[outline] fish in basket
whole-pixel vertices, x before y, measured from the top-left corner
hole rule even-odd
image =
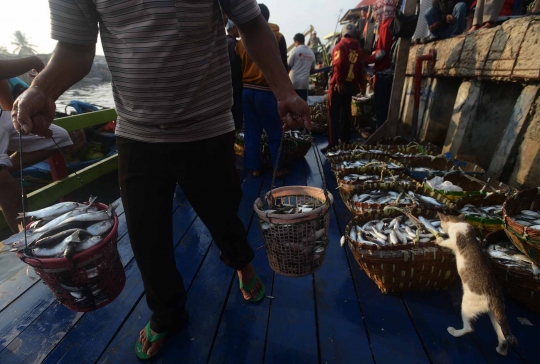
[[[310,134],[298,132],[299,131],[286,131],[283,135],[283,144],[282,148],[283,152],[283,160],[286,164],[296,159],[304,157],[310,149],[313,138]],[[271,164],[270,149],[267,140],[267,136],[264,131],[261,137],[261,158],[264,166],[269,167]],[[245,137],[244,132],[237,132],[234,148],[236,154],[240,157],[244,157],[244,139]]]
[[[484,236],[494,231],[503,230],[502,211],[503,204],[507,198],[505,195],[497,194],[491,194],[489,195],[474,195],[463,197],[456,202],[456,208],[460,214],[464,215],[465,220],[474,227],[479,237]]]
[[[455,257],[451,250],[439,246],[435,243],[436,235],[443,233],[436,210],[415,207],[410,207],[406,209],[400,209],[387,207],[383,210],[373,210],[357,216],[348,224],[341,242],[342,246],[348,244],[356,260],[369,277],[377,284],[382,293],[421,290],[436,290],[449,289],[457,276]]]
[[[456,173],[451,173],[441,176],[428,176],[423,183],[425,187],[443,195],[449,199],[455,201],[466,196],[495,194],[506,195],[512,194],[516,192],[514,188],[492,179],[480,176],[473,176],[458,172]]]
[[[417,152],[417,154],[433,154],[439,152],[440,148],[435,145],[431,143],[422,141],[423,142],[416,141],[416,140],[401,136],[397,136],[392,138],[382,138],[377,141],[377,148],[394,152],[414,153]]]
[[[518,249],[537,264],[540,264],[540,187],[521,191],[509,197],[503,205],[503,226],[507,235]]]
[[[527,307],[535,313],[540,314],[540,268],[531,260],[517,249],[508,238],[503,231],[497,231],[487,235],[483,241],[484,248],[488,254],[493,271],[497,280],[506,294]]]
[[[368,153],[359,153],[352,156],[343,156],[335,158],[331,164],[332,171],[335,173],[349,168],[364,167],[377,167],[391,169],[391,170],[400,171],[404,170],[404,165],[388,156],[381,154],[372,153],[366,152]]]
[[[254,208],[258,216],[268,258],[271,268],[278,274],[291,277],[302,277],[313,273],[322,265],[328,244],[329,210],[333,203],[333,196],[325,190],[319,188],[307,186],[289,186],[274,189],[267,194],[264,202],[260,198],[255,201]]]
[[[422,181],[430,175],[445,175],[449,172],[457,172],[472,175],[484,175],[485,171],[480,167],[471,163],[456,161],[445,156],[416,155],[398,158],[396,160],[405,166],[407,174],[418,181]]]
[[[381,150],[375,147],[361,143],[352,143],[350,144],[341,144],[328,149],[325,155],[326,159],[331,163],[334,163],[335,160],[340,157],[352,157],[358,154],[365,153],[379,154],[381,155],[390,156],[390,153]]]
[[[115,207],[94,202],[92,198],[88,204],[82,204],[75,202],[64,202],[39,210],[25,213],[34,220],[28,225],[26,231],[14,235],[3,241],[3,245],[8,245],[25,263],[33,267],[42,280],[51,290],[60,303],[74,311],[83,312],[94,310],[104,306],[113,301],[123,289],[126,278],[117,248],[117,240],[118,218],[114,212]]]
[[[402,207],[416,205],[439,211],[446,211],[453,208],[454,204],[451,201],[436,193],[427,191],[422,187],[411,185],[404,185],[397,183],[392,184],[380,183],[367,183],[346,191],[341,191],[345,203],[349,209],[354,214],[361,214],[366,211],[375,210],[381,210],[388,205]]]

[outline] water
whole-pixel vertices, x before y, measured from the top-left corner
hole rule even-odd
[[[115,107],[111,87],[111,85],[108,81],[107,83],[91,84],[86,84],[80,83],[67,90],[64,94],[60,96],[56,103],[58,111],[65,112],[65,108],[71,100],[77,100],[93,104],[104,107],[113,108]],[[74,110],[68,107],[68,115],[70,111]]]

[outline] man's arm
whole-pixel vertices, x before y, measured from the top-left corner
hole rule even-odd
[[[11,78],[16,77],[34,69],[39,72],[43,69],[45,65],[39,57],[35,56],[31,56],[23,58],[10,60],[0,60],[0,79],[4,80]]]
[[[0,80],[0,105],[3,110],[11,111],[13,106],[13,99],[8,82],[5,80]]]
[[[12,113],[13,126],[19,131],[22,126],[23,132],[49,137],[52,133],[49,127],[54,117],[55,107],[54,101],[64,92],[87,75],[91,68],[95,53],[95,44],[70,44],[63,42],[58,42],[51,59],[46,67],[34,80],[29,89],[25,92],[15,101]]]
[[[287,127],[292,129],[304,127],[310,129],[311,120],[309,107],[302,99],[298,97],[288,76],[282,64],[279,47],[275,37],[262,15],[258,16],[242,24],[237,24],[241,37],[249,55],[262,71],[278,101],[278,110],[280,117],[284,120]]]

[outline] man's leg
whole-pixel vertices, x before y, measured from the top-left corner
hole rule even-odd
[[[235,157],[233,149],[234,133],[228,133],[223,135],[209,139],[191,143],[178,144],[175,153],[182,155],[187,155],[187,151],[191,151],[191,157],[183,160],[173,166],[174,174],[187,199],[210,232],[221,253],[221,259],[228,266],[238,271],[241,281],[247,285],[251,282],[255,272],[250,263],[254,256],[254,252],[248,242],[245,228],[238,216],[238,209],[242,194],[239,178],[235,166]],[[249,299],[257,295],[261,286],[259,281],[251,294],[244,293],[244,298]]]
[[[485,3],[483,15],[483,22],[485,25],[485,27],[494,27],[506,0],[486,0]]]
[[[118,171],[122,200],[132,249],[142,277],[148,306],[153,313],[151,320],[151,329],[155,332],[162,332],[181,328],[186,319],[185,307],[186,295],[181,276],[176,267],[172,237],[172,224],[171,215],[173,196],[176,183],[169,168],[177,163],[176,159],[182,157],[169,152],[166,148],[167,144],[157,143],[144,143],[118,137],[117,142],[119,157]],[[146,339],[146,333],[142,330],[140,340],[143,344],[143,351],[148,350],[148,355],[153,357],[161,345],[161,341],[157,341],[151,345]]]
[[[244,133],[244,166],[245,168],[260,172],[261,166],[261,137],[263,128],[261,123],[259,120],[255,107],[255,95],[256,91],[249,89],[243,89]]]
[[[331,97],[330,109],[329,132],[329,146],[336,146],[339,142],[340,121],[341,109],[341,100],[339,92],[336,90],[332,90]]]
[[[341,107],[340,108],[340,139],[342,143],[349,143],[351,138],[351,108],[352,96],[339,95]]]
[[[433,37],[437,39],[444,39],[444,30],[445,24],[436,24],[441,20],[441,15],[439,11],[433,7],[429,7],[426,11],[424,15],[430,31]]]
[[[19,231],[18,224],[22,221],[18,218],[17,220],[18,212],[22,211],[21,202],[21,191],[19,183],[13,178],[8,168],[2,167],[0,165],[0,208],[1,208],[5,219],[12,231],[15,233]]]
[[[461,34],[465,31],[467,19],[467,7],[464,2],[460,2],[454,7],[452,15],[455,19],[455,23],[451,27],[451,32],[450,36],[453,37]]]
[[[267,140],[270,150],[272,165],[273,167],[278,166],[278,170],[282,168],[283,155],[283,151],[282,151],[279,162],[277,159],[283,131],[281,120],[278,113],[277,100],[272,92],[260,91],[256,91],[255,101],[257,116],[267,134]]]

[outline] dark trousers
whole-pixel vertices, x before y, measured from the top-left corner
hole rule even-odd
[[[297,94],[297,95],[301,97],[303,100],[307,102],[308,96],[308,89],[297,89],[295,90]]]
[[[234,131],[214,138],[188,143],[146,143],[118,137],[117,142],[119,157],[119,178],[122,198],[132,249],[143,280],[148,305],[152,312],[151,328],[158,332],[175,329],[185,317],[186,294],[181,276],[176,267],[172,237],[172,224],[171,211],[176,182],[180,186],[197,214],[208,229],[221,252],[222,259],[226,265],[236,270],[244,268],[254,258],[254,253],[247,240],[246,230],[237,215],[242,192],[235,166],[235,155],[233,149]]]
[[[233,96],[233,105],[231,109],[231,113],[232,113],[235,125],[235,129],[238,130],[242,130],[244,125],[244,117],[243,113],[242,96],[243,98],[242,92],[238,93],[234,93]]]
[[[351,108],[352,96],[341,95],[336,89],[332,91],[330,110],[330,127],[329,142],[331,146],[337,145],[340,138],[342,143],[349,143],[351,136]]]
[[[376,117],[376,128],[379,128],[387,119],[389,108],[393,83],[393,73],[389,72],[377,72],[375,77],[374,92],[374,105]]]

